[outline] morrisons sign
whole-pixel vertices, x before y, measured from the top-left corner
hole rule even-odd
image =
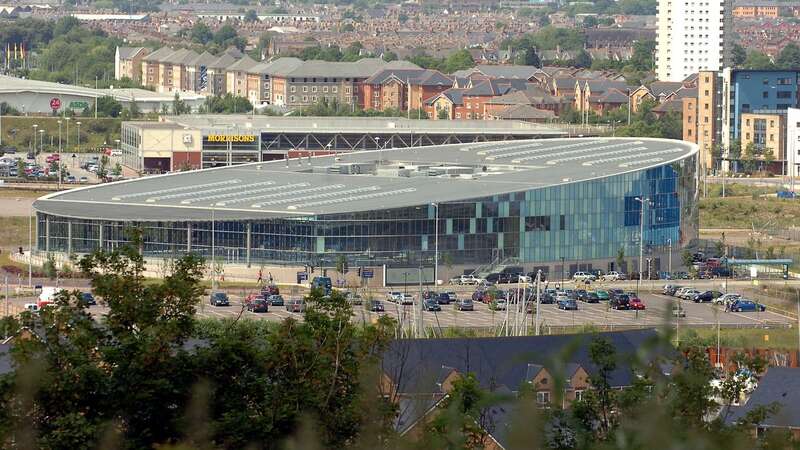
[[[252,143],[256,141],[256,135],[207,135],[207,142],[233,142]]]

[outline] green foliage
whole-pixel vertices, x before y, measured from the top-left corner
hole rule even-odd
[[[596,28],[598,25],[598,20],[596,16],[585,16],[582,22],[582,27],[585,28]]]
[[[249,100],[243,97],[235,96],[227,92],[224,96],[214,96],[206,98],[206,110],[210,113],[239,113],[252,111],[253,107]]]
[[[748,69],[753,69],[757,70],[762,69],[771,69],[775,67],[769,57],[765,54],[754,50],[747,53],[747,56],[743,64],[743,68]]]
[[[732,49],[732,61],[734,66],[739,67],[746,63],[745,62],[747,58],[747,53],[744,47],[737,43],[734,43]]]
[[[97,101],[97,111],[99,117],[118,117],[122,111],[123,107],[117,100],[110,96],[100,97]]]
[[[191,107],[184,101],[180,97],[179,93],[176,92],[173,99],[172,110],[172,115],[178,115],[191,113]]]
[[[775,62],[775,67],[783,69],[790,69],[795,70],[800,68],[800,48],[795,42],[791,42],[783,48]]]
[[[257,22],[259,19],[256,11],[252,9],[251,9],[246,12],[245,19],[244,17],[245,22]]]
[[[214,35],[211,29],[203,21],[198,21],[192,28],[189,33],[189,36],[192,42],[203,45],[205,45],[212,41]]]
[[[57,274],[57,269],[55,260],[52,255],[48,255],[42,267],[42,270],[45,276],[51,280],[55,278]]]

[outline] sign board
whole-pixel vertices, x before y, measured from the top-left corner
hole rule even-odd
[[[370,268],[363,268],[361,272],[362,278],[373,278],[374,276],[374,270]]]
[[[84,109],[88,107],[88,102],[84,101],[73,101],[69,103],[69,108],[72,109]]]
[[[207,136],[207,142],[239,142],[252,143],[256,141],[256,135],[220,135],[212,134]]]
[[[52,98],[50,101],[50,106],[52,110],[56,110],[60,109],[61,105],[61,102],[59,98]]]
[[[297,279],[300,281],[304,281],[308,280],[308,272],[307,272],[301,271],[303,272],[297,272]]]

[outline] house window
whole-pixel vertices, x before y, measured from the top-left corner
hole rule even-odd
[[[308,88],[307,86],[303,86],[302,91],[305,92],[303,93],[308,92]]]
[[[295,86],[291,86],[290,88],[290,92],[294,93],[295,91],[296,93],[296,88]]]
[[[313,96],[312,97],[312,102],[317,102],[317,96],[315,95]]]
[[[296,97],[293,95],[291,96],[290,97],[290,102],[294,103],[296,101]]]
[[[331,92],[333,93],[337,93],[338,89],[336,86],[332,86],[331,88]],[[345,91],[345,93],[349,93],[349,88],[346,88]],[[354,92],[357,92],[357,88],[354,88]]]
[[[456,113],[456,118],[461,118],[461,113]]]
[[[769,92],[767,91],[763,91],[762,94],[762,98],[769,98]]]
[[[790,91],[781,91],[777,92],[777,98],[782,99],[787,99],[792,97],[792,92]]]
[[[323,89],[323,93],[328,93],[328,86],[324,86]]]
[[[548,391],[538,391],[537,394],[537,403],[540,405],[548,405],[550,402],[550,392]]]
[[[576,390],[575,393],[575,399],[578,401],[582,401],[584,392],[583,390]]]
[[[304,103],[308,101],[308,97],[307,96],[303,96],[302,99],[302,100]]]
[[[344,92],[346,94],[350,94],[350,89],[349,87],[345,87]],[[332,92],[335,93],[336,93],[336,87],[332,87]]]

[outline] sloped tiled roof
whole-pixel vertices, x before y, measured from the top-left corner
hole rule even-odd
[[[118,47],[119,53],[121,59],[129,59],[134,57],[140,52],[146,48],[142,47],[124,47],[120,46],[122,47]]]
[[[661,95],[668,95],[675,92],[683,87],[683,82],[655,81],[649,87],[650,92],[657,97]]]
[[[458,106],[463,104],[463,96],[466,89],[460,88],[451,88],[444,91],[437,95],[425,100],[425,104],[432,105],[434,101],[440,97],[443,96],[449,99],[453,104]]]
[[[259,63],[257,62],[247,55],[246,55],[234,63],[227,67],[227,70],[232,71],[247,71]]]
[[[499,119],[512,120],[551,120],[557,117],[553,111],[535,108],[533,105],[512,105],[493,115]]]
[[[759,407],[766,407],[773,403],[777,403],[781,407],[775,414],[771,414],[758,424],[764,426],[784,428],[790,427],[795,428],[800,428],[800,368],[776,367],[770,367],[767,372],[759,382],[758,386],[751,396],[744,405],[733,408],[727,422],[733,424],[744,418],[750,412]]]
[[[220,69],[226,69],[238,60],[236,58],[226,53],[221,54],[215,61],[208,65],[209,68]]]
[[[559,97],[551,95],[536,86],[528,85],[527,89],[512,92],[490,99],[485,103],[496,105],[520,105],[543,104],[556,104],[571,103],[570,99],[563,97]]]
[[[214,63],[218,58],[214,55],[208,52],[209,51],[205,51],[191,60],[187,62],[186,65],[191,66],[208,66]]]
[[[607,90],[596,96],[593,94],[590,99],[591,102],[602,103],[613,103],[620,104],[627,103],[629,99],[628,95],[615,88],[612,88]]]
[[[145,61],[154,62],[161,62],[165,58],[173,54],[174,50],[168,47],[163,47],[149,54],[143,58]]]
[[[466,90],[464,95],[471,96],[496,96],[503,95],[516,90],[525,90],[528,86],[527,80],[523,79],[491,79],[487,80],[477,80],[472,82],[471,87]]]

